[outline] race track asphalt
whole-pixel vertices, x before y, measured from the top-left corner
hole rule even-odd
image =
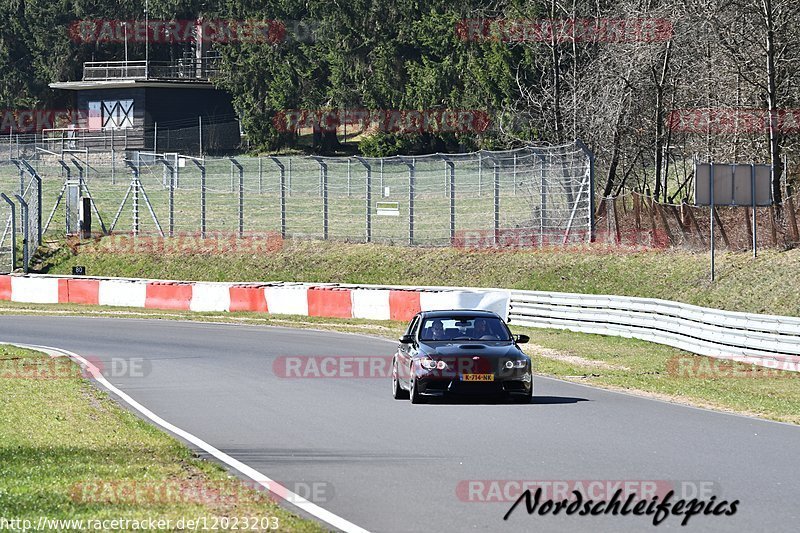
[[[311,501],[368,530],[377,532],[552,531],[797,531],[800,516],[796,496],[800,488],[800,470],[796,456],[800,448],[800,427],[678,405],[537,376],[534,401],[527,405],[484,402],[451,402],[417,405],[391,399],[389,378],[286,378],[276,375],[274,363],[281,356],[391,356],[397,344],[372,337],[297,329],[161,320],[64,317],[1,316],[0,341],[45,345],[72,351],[105,362],[107,379],[156,414],[268,476],[289,485],[316,488]],[[655,528],[649,516],[529,516],[521,504],[506,522],[502,518],[512,503],[469,501],[470,492],[456,491],[474,480],[656,481],[659,487],[676,486],[679,498],[699,489],[704,500],[740,500],[734,516],[694,516],[685,528],[674,515]],[[121,361],[140,361],[143,371],[112,375],[112,365]]]

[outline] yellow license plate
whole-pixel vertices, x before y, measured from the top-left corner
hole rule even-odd
[[[494,374],[462,374],[462,381],[480,381],[487,382],[494,381]]]

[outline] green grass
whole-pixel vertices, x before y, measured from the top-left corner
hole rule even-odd
[[[208,281],[293,281],[415,285],[454,285],[653,297],[736,311],[800,316],[800,258],[800,250],[779,251],[765,250],[754,260],[749,253],[719,252],[717,259],[717,282],[709,283],[709,259],[707,254],[682,251],[639,251],[611,250],[601,245],[558,249],[528,250],[470,250],[339,243],[320,241],[287,240],[279,250],[247,249],[247,243],[238,242],[239,248],[219,253],[204,252],[190,240],[168,240],[155,247],[153,240],[138,240],[138,245],[126,237],[112,237],[84,243],[55,241],[42,250],[38,268],[41,273],[68,274],[73,265],[86,265],[89,275],[140,277]],[[226,246],[237,241],[225,240]]]
[[[265,495],[248,488],[217,465],[197,459],[189,449],[171,437],[118,406],[109,397],[82,378],[76,365],[67,359],[52,360],[46,355],[9,346],[0,346],[0,509],[0,516],[8,519],[30,519],[35,525],[40,515],[55,519],[123,519],[140,520],[151,518],[176,520],[203,517],[277,517],[282,531],[325,531],[315,523],[298,518],[269,500]],[[182,487],[194,494],[206,496],[180,498],[178,492]],[[31,375],[55,376],[59,379],[29,379]]]
[[[513,328],[517,331],[531,335],[532,342],[557,352],[559,356],[577,356],[577,361],[537,357],[537,372],[588,384],[639,393],[646,393],[669,400],[721,410],[727,410],[796,424],[800,424],[800,373],[773,371],[764,368],[735,362],[731,363],[695,355],[669,347],[632,339],[541,329]],[[595,365],[596,361],[607,365]]]

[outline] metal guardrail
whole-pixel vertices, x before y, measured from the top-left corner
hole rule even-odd
[[[725,311],[665,300],[634,297],[526,291],[511,291],[509,320],[514,324],[534,327],[564,329],[573,331],[634,338],[675,347],[696,354],[774,367],[776,362],[789,364],[787,370],[800,370],[800,318]]]

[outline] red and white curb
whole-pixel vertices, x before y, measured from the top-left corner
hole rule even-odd
[[[28,303],[59,304],[86,304],[169,310],[178,310],[204,312],[235,312],[240,311],[322,317],[409,321],[418,311],[445,309],[484,309],[494,311],[507,320],[511,291],[496,289],[467,289],[457,288],[294,283],[231,283],[36,275],[0,275],[0,300]]]

